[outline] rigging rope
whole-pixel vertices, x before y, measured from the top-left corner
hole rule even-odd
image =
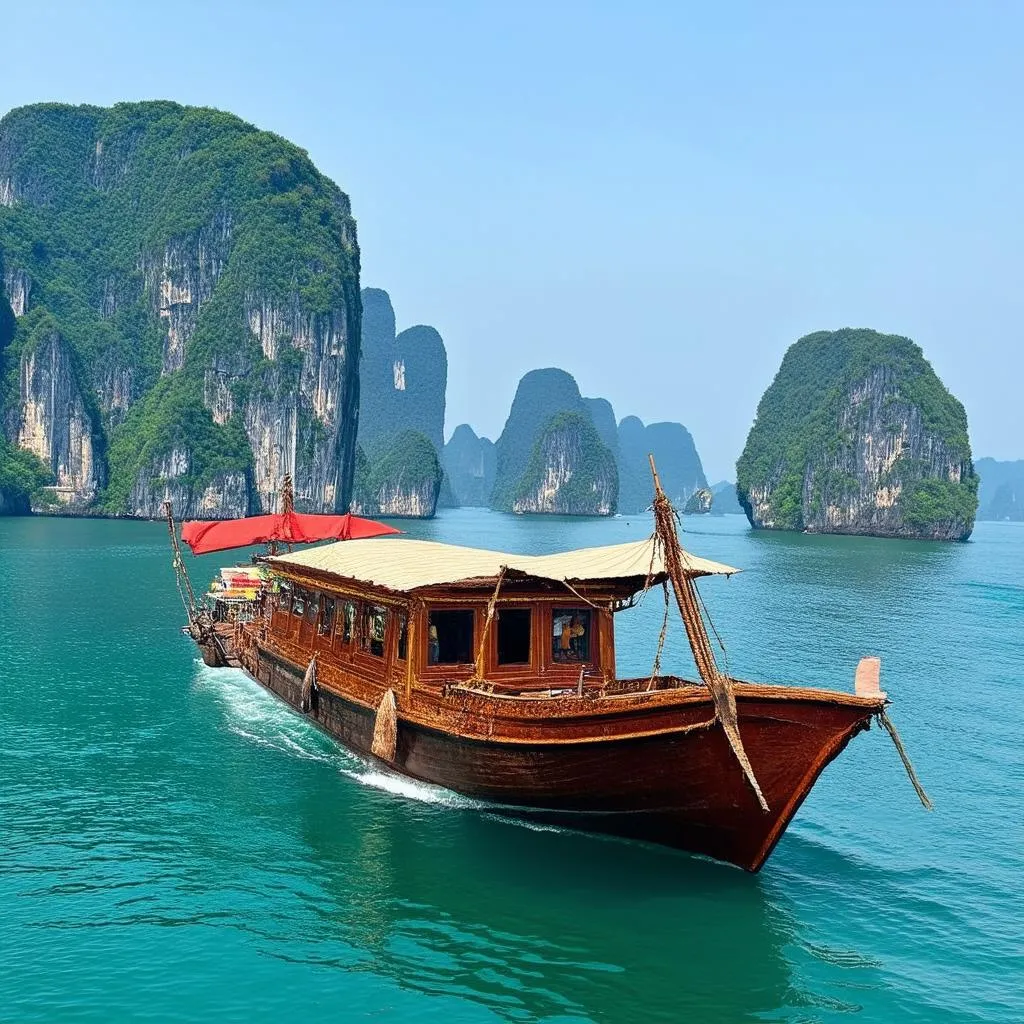
[[[677,516],[674,508],[662,489],[653,458],[649,456],[655,487],[654,512],[656,531],[656,542],[660,547],[667,576],[671,581],[698,672],[711,692],[717,715],[730,746],[761,807],[766,813],[769,809],[744,748],[738,725],[738,714],[731,680],[719,671],[712,646],[701,613],[700,601],[692,576],[685,567],[676,529]]]
[[[650,678],[647,686],[647,690],[651,690],[660,671],[661,665],[661,660],[666,639],[670,607],[670,601],[668,591],[667,581],[662,583],[664,596],[664,616]]]

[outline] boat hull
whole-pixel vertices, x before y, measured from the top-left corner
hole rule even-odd
[[[853,736],[867,728],[877,708],[857,698],[836,695],[779,697],[784,688],[749,688],[759,694],[736,694],[744,746],[769,805],[769,813],[762,812],[719,726],[713,723],[710,698],[649,713],[651,728],[638,731],[635,716],[619,736],[604,721],[601,732],[577,739],[486,738],[469,736],[399,717],[396,754],[389,766],[407,776],[442,786],[484,802],[497,813],[662,844],[726,861],[750,871],[759,871],[823,769],[842,751]],[[360,755],[370,755],[376,715],[371,705],[320,685],[313,692],[307,715],[329,734]],[[251,676],[296,709],[301,708],[304,670],[274,652],[259,648],[241,663]]]

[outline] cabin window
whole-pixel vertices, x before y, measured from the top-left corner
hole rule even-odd
[[[339,629],[342,643],[348,644],[352,642],[355,627],[356,615],[356,607],[353,601],[347,601],[343,604],[340,618]]]
[[[589,662],[591,658],[591,610],[586,608],[557,608],[553,608],[552,659],[557,662]]]
[[[471,609],[460,610],[432,611],[429,616],[428,647],[428,663],[433,664],[472,664],[473,656],[474,613]]]
[[[408,640],[407,634],[408,630],[408,617],[406,612],[398,612],[398,626],[397,657],[401,660],[406,660],[407,656]]]
[[[531,621],[532,613],[530,609],[500,609],[497,618],[497,665],[517,665],[528,664],[531,659]]]
[[[311,624],[317,622],[319,615],[319,595],[315,593],[310,593],[306,595],[305,610],[305,618],[307,622]]]
[[[296,589],[293,596],[292,603],[292,614],[298,617],[304,616],[306,606],[308,602],[308,596],[305,591]]]
[[[361,641],[363,649],[378,657],[383,657],[387,613],[385,608],[377,605],[365,605],[363,612],[363,620],[361,632]]]
[[[328,597],[322,597],[321,602],[321,613],[318,628],[318,634],[330,636],[333,627],[335,612],[335,599]]]

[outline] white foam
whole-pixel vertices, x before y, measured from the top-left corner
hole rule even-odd
[[[270,748],[280,754],[320,762],[336,768],[343,775],[359,784],[396,797],[445,808],[487,812],[487,819],[539,832],[564,832],[563,827],[515,817],[514,813],[493,813],[498,805],[462,795],[438,785],[415,780],[390,770],[378,763],[369,761],[340,745],[238,668],[209,668],[197,659],[196,688],[210,692],[225,710],[228,729],[246,741]]]
[[[488,805],[439,786],[411,779],[366,760],[338,744],[239,669],[209,667],[197,660],[197,687],[212,693],[225,710],[228,730],[246,740],[287,755],[321,762],[335,767],[343,774],[360,784],[403,798],[434,805],[468,809],[485,809]]]
[[[424,803],[463,809],[485,809],[491,805],[459,794],[443,787],[409,778],[382,768],[367,765],[363,771],[342,770],[344,774],[362,784],[390,794]]]

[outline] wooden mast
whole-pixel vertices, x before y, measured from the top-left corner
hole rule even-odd
[[[648,454],[655,488],[654,510],[656,543],[661,547],[666,572],[671,582],[698,672],[712,694],[717,718],[721,723],[731,748],[756,796],[763,811],[768,812],[769,808],[747,757],[739,731],[736,704],[731,680],[719,671],[709,636],[705,627],[693,578],[684,569],[682,551],[676,529],[676,511],[662,489],[653,454]]]
[[[286,517],[294,511],[294,493],[292,480],[290,474],[285,474],[282,482],[280,506],[280,513],[282,517]],[[268,553],[272,556],[278,554],[278,550],[277,541],[271,540],[268,546]],[[291,545],[287,544],[288,551],[291,552]]]

